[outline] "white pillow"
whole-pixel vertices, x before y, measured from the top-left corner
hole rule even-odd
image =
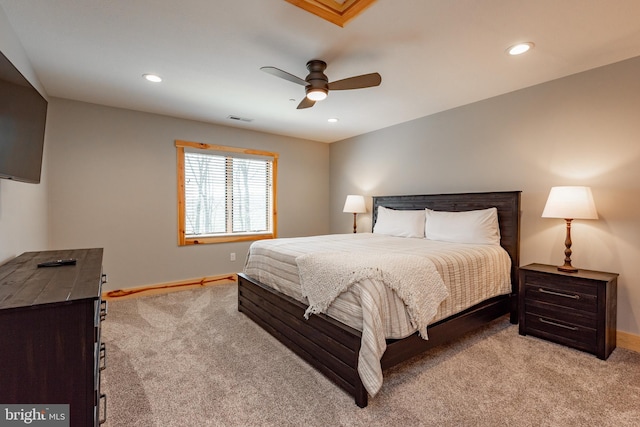
[[[497,212],[497,208],[493,207],[488,209],[459,212],[434,211],[427,208],[425,211],[426,222],[425,229],[427,239],[432,240],[460,243],[470,243],[500,245],[500,235]]]
[[[373,233],[402,237],[407,237],[424,238],[425,214],[425,210],[396,210],[387,208],[382,206],[378,206],[376,222],[373,229]]]

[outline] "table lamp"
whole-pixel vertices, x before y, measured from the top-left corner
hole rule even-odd
[[[349,213],[353,213],[354,220],[353,221],[353,233],[356,233],[356,219],[357,213],[365,213],[366,211],[364,196],[360,195],[348,195],[346,199],[344,207],[342,212]]]
[[[559,271],[574,273],[579,270],[571,265],[572,244],[570,231],[571,227],[571,221],[574,219],[597,219],[598,217],[591,190],[589,187],[579,186],[561,186],[557,187],[552,187],[542,214],[543,218],[561,218],[566,220],[565,256],[564,265],[558,267]]]

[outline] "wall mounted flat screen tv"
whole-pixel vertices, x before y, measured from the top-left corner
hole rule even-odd
[[[47,111],[47,102],[44,98],[0,51],[0,178],[6,178],[35,184],[40,182],[46,117]]]

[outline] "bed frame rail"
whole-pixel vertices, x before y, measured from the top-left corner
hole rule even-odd
[[[352,396],[358,406],[363,407],[367,405],[368,396],[357,371],[358,358],[361,342],[361,332],[322,314],[314,314],[305,321],[304,316],[307,306],[260,283],[239,272],[238,277],[238,310],[246,315],[299,356]]]

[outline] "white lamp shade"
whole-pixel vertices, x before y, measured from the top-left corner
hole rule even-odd
[[[366,211],[364,196],[360,195],[348,195],[346,199],[344,207],[342,212],[351,213],[365,213]]]
[[[552,218],[575,219],[597,219],[598,216],[590,187],[576,186],[562,186],[558,187],[552,187],[541,217]]]

